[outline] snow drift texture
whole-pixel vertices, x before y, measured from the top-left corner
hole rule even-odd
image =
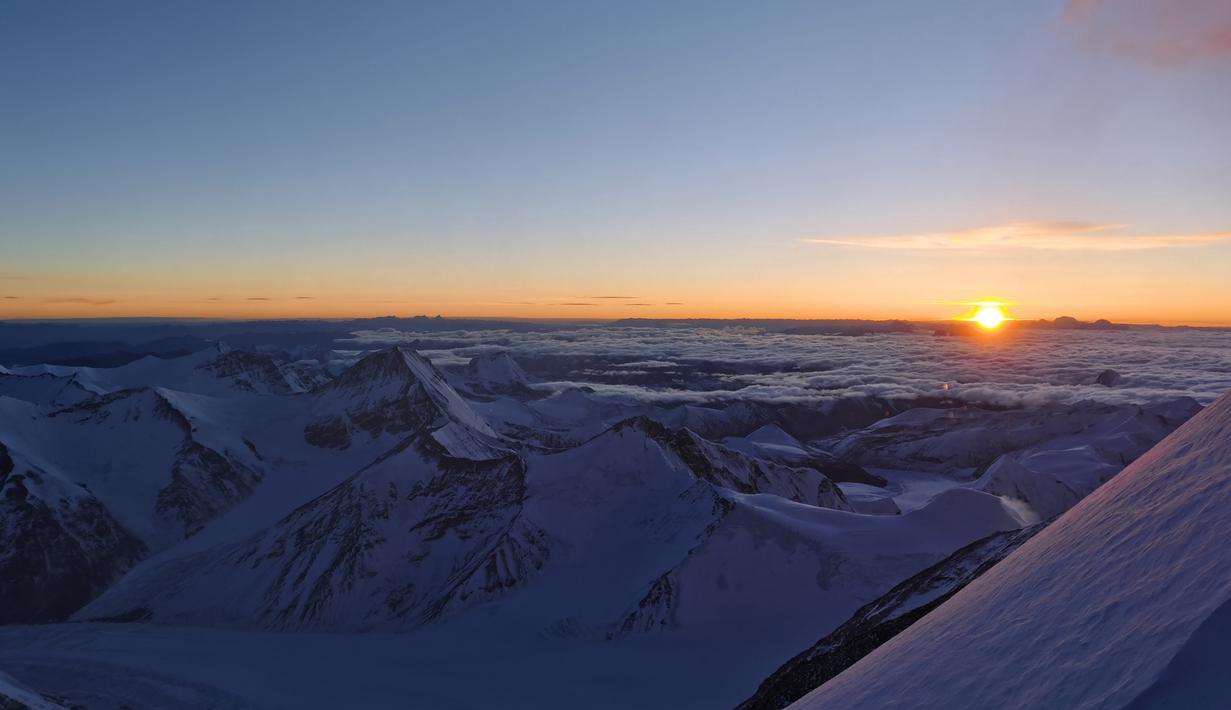
[[[1225,669],[1231,608],[1231,552],[1224,533],[1231,528],[1231,394],[1214,403],[1006,559],[931,614],[798,703],[801,708],[866,707],[889,708],[1148,708],[1225,706],[1231,684]]]

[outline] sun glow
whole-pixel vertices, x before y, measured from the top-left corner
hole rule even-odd
[[[987,329],[994,329],[998,327],[1007,319],[1004,313],[999,307],[993,306],[982,306],[976,312],[974,319],[979,325]]]
[[[990,331],[995,330],[1003,325],[1006,321],[1011,320],[1010,316],[1005,312],[1003,303],[994,301],[981,301],[968,304],[974,308],[971,314],[963,319],[977,324],[984,329]]]

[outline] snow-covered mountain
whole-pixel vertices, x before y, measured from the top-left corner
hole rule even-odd
[[[250,495],[262,477],[263,464],[246,448],[217,440],[196,428],[193,418],[178,406],[176,394],[144,387],[98,396],[49,412],[29,402],[0,397],[0,442],[4,515],[0,522],[0,568],[13,583],[5,585],[5,592],[14,596],[0,614],[6,621],[61,619],[106,587],[149,551],[163,549],[193,534],[226,509]]]
[[[369,440],[430,429],[432,437],[454,455],[471,458],[495,458],[503,452],[496,433],[448,383],[443,374],[415,351],[402,348],[394,348],[367,356],[324,387],[312,393],[312,401],[308,406],[311,418],[303,430],[306,442],[321,448],[349,448],[357,436]]]
[[[146,545],[122,526],[90,490],[32,462],[26,455],[0,442],[0,580],[0,623],[41,622],[63,619],[97,595],[146,554]]]
[[[26,401],[49,408],[56,408],[73,405],[90,398],[99,393],[84,387],[75,376],[62,376],[46,373],[23,375],[0,372],[0,396]]]
[[[408,436],[399,446],[328,492],[301,507],[269,529],[240,542],[160,564],[125,582],[82,612],[84,618],[137,615],[160,621],[298,629],[309,628],[357,629],[412,625],[431,620],[452,604],[486,594],[495,594],[521,581],[540,562],[533,552],[542,547],[541,532],[517,520],[525,486],[523,463],[515,456],[479,461],[456,458],[427,432]]]
[[[220,343],[182,357],[164,358],[150,355],[121,366],[109,368],[56,365],[31,365],[9,369],[16,376],[49,376],[70,378],[83,388],[96,393],[110,393],[125,389],[145,387],[159,387],[179,391],[223,397],[241,393],[268,394],[284,394],[307,391],[311,380],[289,364],[280,363],[267,353],[233,349]]]
[[[1000,563],[914,625],[800,701],[800,708],[859,707],[898,708],[963,707],[1166,708],[1224,706],[1231,688],[1225,669],[1231,602],[1231,552],[1222,535],[1231,525],[1231,395],[1227,395],[1207,408]]]
[[[886,399],[861,393],[816,403],[744,401],[733,388],[720,398],[629,400],[618,389],[530,379],[506,352],[434,362],[404,345],[374,351],[292,348],[248,351],[218,346],[175,358],[146,357],[115,368],[32,366],[0,371],[0,578],[22,580],[0,590],[4,622],[108,620],[107,629],[188,625],[257,639],[318,637],[303,631],[351,632],[329,638],[430,638],[453,649],[507,644],[509,654],[580,652],[621,659],[613,674],[636,668],[643,680],[675,686],[661,660],[684,653],[720,677],[698,706],[739,702],[769,673],[821,637],[828,650],[810,658],[842,657],[914,619],[985,569],[1025,524],[1055,519],[1198,409],[1193,401],[961,408],[951,401]],[[189,681],[158,679],[143,696],[112,682],[103,693],[140,706],[185,691],[197,698],[234,698],[231,693]],[[60,695],[70,665],[17,662],[31,686],[74,701],[91,693]],[[661,363],[628,359],[612,371],[659,370]],[[104,683],[111,671],[94,670],[81,683]],[[643,382],[674,383],[671,375],[647,372]],[[536,375],[561,363],[535,360]]]
[[[731,537],[775,533],[797,541],[790,546],[818,547],[821,538],[892,521],[868,521],[850,513],[814,530],[780,521],[773,499],[800,503],[789,515],[806,518],[813,509],[849,510],[840,490],[817,471],[754,460],[686,431],[673,430],[641,417],[620,424],[579,447],[558,453],[474,457],[449,450],[433,430],[421,430],[332,490],[306,504],[269,529],[235,545],[144,568],[81,612],[79,618],[144,616],[158,621],[286,628],[410,628],[481,603],[508,596],[518,615],[556,629],[588,629],[597,634],[614,624],[620,632],[652,628],[656,622],[637,623],[645,613],[674,618],[678,610],[671,600],[646,601],[669,580],[690,575],[692,555],[713,550],[753,580],[755,561],[744,548],[728,549]],[[1009,509],[994,497],[970,493],[971,520],[946,521],[927,511],[904,525],[921,521],[921,533],[939,525],[947,529],[895,551],[904,567],[886,564],[877,578],[886,580],[978,535],[1016,525]],[[825,555],[796,566],[820,575]],[[890,554],[871,546],[854,557]],[[456,434],[465,422],[446,418]]]
[[[469,391],[476,394],[498,394],[527,395],[534,394],[529,386],[531,379],[511,355],[506,350],[477,355],[469,361],[461,374],[462,380]]]
[[[1033,408],[991,409],[974,407],[952,408],[915,408],[829,440],[824,445],[837,456],[867,467],[931,471],[957,478],[972,478],[1005,453],[1014,453],[1019,462],[1033,470],[1051,472],[1081,495],[1088,493],[1202,408],[1192,399],[1182,398],[1135,406],[1116,406],[1089,402],[1071,406],[1047,405]]]

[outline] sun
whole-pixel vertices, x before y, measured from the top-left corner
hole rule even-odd
[[[990,331],[996,330],[1012,318],[1004,310],[1004,304],[997,301],[980,301],[966,304],[974,308],[971,314],[963,319],[977,324],[984,329]]]
[[[979,306],[972,319],[984,328],[990,330],[994,329],[998,327],[1007,320],[1007,317],[1002,309],[998,306]]]

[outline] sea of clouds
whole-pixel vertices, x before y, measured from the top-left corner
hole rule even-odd
[[[890,398],[947,397],[963,401],[1009,406],[1029,406],[1090,400],[1112,404],[1139,404],[1190,396],[1205,405],[1231,388],[1231,330],[1132,328],[1117,330],[1026,330],[983,336],[940,337],[928,334],[897,334],[858,336],[793,335],[743,328],[589,326],[540,332],[462,331],[426,333],[388,330],[355,332],[353,353],[396,344],[413,345],[440,366],[460,365],[479,354],[506,351],[536,375],[535,364],[547,359],[556,364],[537,387],[555,391],[584,385],[601,396],[661,404],[688,402],[746,401],[808,403],[862,395]],[[1097,375],[1110,368],[1121,376],[1112,388],[1095,383]],[[560,369],[560,363],[577,362],[577,367]]]

